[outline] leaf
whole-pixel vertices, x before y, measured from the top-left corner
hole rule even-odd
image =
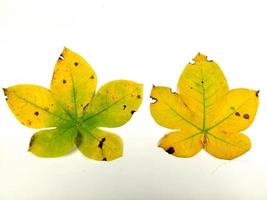
[[[119,136],[100,129],[99,127],[117,127],[121,126],[129,121],[135,111],[137,111],[142,101],[142,85],[131,81],[123,80],[112,81],[101,87],[99,91],[95,94],[97,78],[95,73],[91,67],[82,57],[65,47],[56,64],[51,84],[51,90],[39,86],[31,85],[17,85],[4,89],[8,105],[19,121],[26,126],[33,128],[44,128],[33,135],[29,147],[29,151],[35,155],[41,157],[57,157],[65,155],[71,152],[76,146],[83,154],[89,158],[97,160],[110,161],[122,156],[123,152],[123,143]]]
[[[151,114],[156,122],[160,125],[167,128],[177,130],[164,136],[160,141],[159,146],[165,150],[169,154],[179,157],[191,157],[198,153],[201,149],[205,149],[209,153],[215,157],[222,159],[233,159],[243,154],[249,150],[251,146],[249,138],[240,132],[248,128],[254,120],[258,105],[258,97],[259,91],[249,90],[244,88],[229,90],[228,85],[223,73],[217,64],[213,61],[208,61],[206,56],[199,53],[194,59],[195,62],[186,66],[179,79],[177,90],[180,93],[172,92],[170,88],[153,86],[151,93],[151,97],[153,101],[150,106]]]

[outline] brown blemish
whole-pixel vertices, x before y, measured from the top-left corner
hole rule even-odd
[[[136,111],[134,110],[132,110],[131,112],[132,116]]]
[[[237,116],[240,116],[240,113],[239,112],[235,112],[236,117]]]
[[[32,121],[31,120],[27,120],[28,125],[31,126],[32,125]]]
[[[39,115],[39,112],[37,111],[33,114],[37,116]]]
[[[88,107],[89,103],[88,103],[83,107],[83,111]]]
[[[101,160],[103,161],[107,161],[107,158],[105,157]]]
[[[76,146],[79,147],[81,145],[82,141],[82,136],[80,132],[78,132],[76,137],[75,142]]]
[[[64,78],[62,81],[63,84],[66,84],[67,82]]]
[[[93,74],[92,76],[91,74],[90,79],[94,79],[95,78]]]
[[[256,91],[256,97],[259,97],[259,94],[260,90]]]
[[[34,142],[35,138],[34,134],[31,138],[29,145],[29,150],[31,148]]]
[[[126,108],[126,105],[123,105],[123,110],[127,109]]]
[[[140,99],[141,99],[141,95],[137,95],[137,98]]]
[[[205,136],[201,138],[201,142],[203,147],[205,147],[207,144],[207,140],[208,140],[206,136],[204,135]]]
[[[64,57],[62,53],[61,53],[58,59],[59,60],[64,60]]]
[[[172,154],[175,152],[174,148],[173,147],[169,147],[166,151],[167,153]]]
[[[7,89],[6,88],[2,88],[3,91],[5,96],[7,96]]]
[[[73,64],[77,67],[79,64],[80,63],[76,62]]]
[[[99,143],[98,147],[102,149],[103,145],[104,141],[105,143],[106,138],[102,138],[102,139]]]
[[[244,114],[243,117],[245,119],[249,119],[249,114]]]

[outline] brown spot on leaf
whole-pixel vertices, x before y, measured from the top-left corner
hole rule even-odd
[[[76,146],[79,147],[81,145],[82,141],[82,136],[80,132],[78,132],[76,137],[75,142]]]
[[[173,147],[169,147],[166,151],[167,153],[172,154],[175,152],[174,148]]]
[[[83,111],[88,107],[89,103],[88,103],[83,107]]]
[[[207,138],[204,134],[204,137],[201,138],[201,142],[204,147],[207,145]]]
[[[235,112],[236,117],[237,116],[240,116],[240,113],[239,112]]]
[[[243,117],[245,119],[249,119],[249,114],[244,114]]]
[[[7,96],[7,89],[6,88],[2,88],[5,96]]]
[[[31,148],[35,140],[35,136],[33,135],[31,138],[29,145],[29,150]]]
[[[99,143],[98,147],[102,149],[103,145],[104,141],[105,143],[106,138],[102,138],[102,139]]]
[[[39,112],[37,111],[33,114],[37,116],[39,115]]]
[[[259,94],[260,90],[256,91],[256,97],[259,97]]]
[[[92,76],[91,74],[90,79],[94,79],[95,78],[93,74]]]
[[[60,54],[59,58],[57,59],[60,60],[64,60],[64,58],[63,54]]]
[[[32,125],[32,121],[31,120],[27,120],[28,125],[31,126]]]

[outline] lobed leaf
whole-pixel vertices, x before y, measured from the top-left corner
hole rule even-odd
[[[208,61],[206,55],[198,54],[194,59],[195,63],[189,63],[185,68],[180,77],[178,84],[177,93],[173,93],[169,88],[163,87],[152,87],[151,96],[154,101],[150,105],[151,114],[157,123],[162,126],[172,129],[180,130],[169,134],[162,138],[159,146],[170,154],[179,157],[190,157],[196,154],[202,148],[215,157],[223,159],[233,159],[243,154],[249,150],[251,146],[249,138],[239,132],[248,128],[254,120],[258,106],[258,91],[246,89],[235,89],[229,91],[227,82],[223,73],[217,64],[213,61]]]

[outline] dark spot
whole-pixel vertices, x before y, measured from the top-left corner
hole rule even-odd
[[[103,143],[104,143],[106,139],[104,138],[102,138],[102,139],[99,143],[98,147],[102,149],[103,145]]]
[[[89,103],[88,103],[83,107],[83,111],[88,107]]]
[[[260,90],[256,91],[256,97],[260,96],[259,95]]]
[[[249,114],[244,114],[243,117],[245,119],[249,119]]]
[[[31,138],[29,145],[29,148],[31,148],[35,140],[35,137],[34,134]]]
[[[92,76],[91,74],[90,79],[94,79],[95,78],[93,74]]]
[[[205,147],[207,144],[207,137],[205,135],[204,137],[201,141],[202,145]]]
[[[154,101],[152,102],[151,103],[151,104],[155,104],[158,100],[157,98],[150,96],[150,98]]]
[[[235,112],[236,117],[237,116],[240,116],[240,113],[239,112]]]
[[[75,66],[79,66],[77,65],[80,63],[76,62],[74,64]]]
[[[141,95],[137,95],[137,98],[140,99],[141,99]]]
[[[134,110],[132,110],[131,112],[132,116],[136,111]]]
[[[230,107],[231,110],[235,110],[235,108],[234,107]]]
[[[173,147],[169,147],[166,151],[167,153],[172,154],[175,152],[174,148]]]
[[[58,59],[60,60],[64,60],[64,58],[63,54],[60,54],[59,58]]]
[[[27,121],[29,126],[33,125],[32,124],[32,121],[30,120]]]
[[[37,116],[39,115],[39,112],[37,111],[33,114]]]
[[[193,89],[193,87],[190,87],[190,89]]]
[[[126,108],[126,105],[123,105],[123,110],[127,109]]]
[[[103,161],[107,161],[107,158],[105,157],[101,160]]]
[[[204,82],[205,81],[201,81],[202,85]]]
[[[7,96],[7,89],[3,88],[2,88],[5,96]]]
[[[81,104],[81,107],[83,107],[83,104]]]
[[[51,107],[55,106],[53,105],[55,104],[51,104]]]
[[[68,83],[67,82],[64,78],[62,82],[64,83],[62,84],[64,84]]]
[[[80,132],[78,132],[76,137],[75,142],[76,146],[79,147],[81,145],[82,141],[82,136]]]

